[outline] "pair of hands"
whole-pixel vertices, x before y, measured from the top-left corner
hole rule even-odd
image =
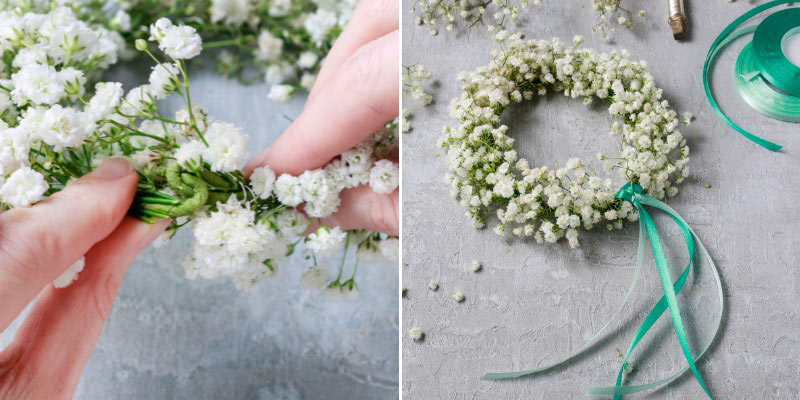
[[[0,330],[4,330],[38,294],[38,299],[10,345],[0,353],[0,398],[71,398],[83,369],[100,334],[126,270],[138,254],[168,226],[168,220],[148,225],[126,215],[136,191],[137,175],[128,160],[113,157],[92,172],[53,196],[31,208],[9,210],[0,216]],[[333,158],[365,140],[388,121],[397,116],[399,103],[399,18],[396,0],[365,0],[359,4],[350,22],[327,57],[302,113],[272,146],[257,156],[245,169],[245,174],[262,165],[269,165],[278,173],[296,174],[323,166]],[[388,195],[375,194],[367,186],[343,190],[340,209],[324,223],[350,229],[361,228],[398,235],[398,191]],[[64,289],[56,289],[50,283],[84,254],[85,266],[76,282]]]

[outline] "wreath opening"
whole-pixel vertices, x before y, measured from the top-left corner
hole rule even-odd
[[[463,92],[450,103],[450,115],[459,123],[445,129],[439,145],[447,150],[446,161],[449,172],[446,177],[453,195],[461,204],[477,227],[483,227],[494,212],[499,222],[494,232],[502,235],[509,232],[521,237],[532,237],[538,242],[554,243],[565,237],[572,248],[579,247],[578,232],[603,224],[608,230],[621,229],[625,220],[637,221],[639,212],[630,203],[615,197],[617,190],[611,178],[615,172],[625,182],[642,186],[644,193],[657,199],[677,195],[677,187],[688,174],[689,149],[679,127],[679,117],[662,95],[644,61],[632,61],[626,51],[602,53],[580,47],[581,37],[574,38],[574,46],[567,46],[558,39],[524,41],[518,33],[501,39],[502,50],[493,50],[489,64],[459,75]],[[611,120],[609,132],[619,143],[620,153],[615,155],[597,154],[604,167],[598,172],[579,158],[569,158],[564,165],[536,166],[517,154],[514,143],[500,117],[510,105],[546,95],[550,91],[559,92],[588,104],[599,101],[607,105]]]

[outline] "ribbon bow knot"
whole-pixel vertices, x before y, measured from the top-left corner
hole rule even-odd
[[[643,194],[643,188],[639,184],[631,183],[627,183],[616,193],[615,198],[621,199],[629,202],[633,204],[637,195]]]

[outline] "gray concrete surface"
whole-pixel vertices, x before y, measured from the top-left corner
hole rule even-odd
[[[494,45],[485,31],[477,30],[457,35],[446,32],[432,38],[426,29],[415,27],[408,10],[404,10],[404,64],[421,63],[430,69],[438,83],[434,90],[435,104],[424,108],[407,99],[403,102],[412,112],[413,131],[404,136],[404,239],[403,286],[408,289],[408,299],[403,300],[403,397],[410,399],[582,399],[591,385],[612,385],[619,363],[616,349],[624,350],[661,289],[652,263],[644,269],[641,289],[618,323],[611,327],[613,334],[583,357],[543,375],[511,381],[490,382],[478,380],[485,372],[534,368],[568,353],[603,324],[621,300],[633,270],[637,233],[635,223],[612,235],[599,231],[582,236],[582,248],[574,252],[566,244],[542,245],[527,241],[497,238],[490,230],[474,230],[443,182],[443,158],[434,144],[444,125],[450,122],[446,106],[459,91],[456,73],[485,64]],[[633,57],[648,60],[656,80],[675,109],[693,111],[697,121],[685,132],[692,150],[691,177],[680,187],[681,193],[669,201],[695,228],[722,272],[726,310],[721,331],[699,369],[717,399],[800,399],[800,315],[796,306],[800,296],[799,243],[800,126],[771,120],[749,109],[733,89],[733,62],[747,39],[737,41],[721,55],[712,80],[721,104],[736,121],[785,146],[781,154],[771,154],[744,139],[721,123],[705,100],[700,73],[707,48],[724,26],[753,5],[745,1],[687,0],[690,35],[685,43],[674,42],[666,22],[666,1],[624,1],[632,10],[645,9],[650,16],[631,32],[618,31],[614,43],[606,43],[589,32],[595,18],[589,0],[545,1],[543,6],[526,11],[518,28],[529,38],[559,37],[569,42],[576,33],[585,36],[585,46],[602,50],[627,48]],[[504,117],[517,141],[516,149],[535,164],[564,163],[571,155],[593,160],[598,148],[613,149],[616,144],[608,137],[606,109],[586,109],[580,102],[551,95],[547,100],[512,108]],[[634,372],[626,381],[637,384],[665,377],[685,364],[666,316],[633,355]],[[702,265],[680,297],[694,347],[710,336],[710,321],[718,310],[710,272]],[[700,399],[704,395],[689,374],[674,383],[637,398]],[[674,230],[661,219],[674,266],[685,260]],[[412,342],[405,332],[417,325],[427,334],[423,343]],[[484,270],[478,274],[468,271],[471,259],[483,260]],[[467,300],[458,305],[449,298],[453,290],[463,290]],[[440,289],[434,292],[425,287],[430,278],[440,280]]]
[[[75,398],[88,400],[111,399],[359,399],[398,398],[398,271],[396,265],[365,264],[358,267],[358,292],[344,295],[304,286],[300,277],[310,263],[297,254],[283,265],[276,277],[267,280],[251,292],[240,292],[228,281],[199,279],[191,282],[184,278],[182,263],[191,246],[191,229],[179,232],[170,244],[159,249],[150,248],[140,255],[127,273],[112,313],[80,381]],[[205,106],[210,116],[237,124],[251,135],[251,155],[271,144],[301,109],[305,97],[298,97],[285,106],[266,100],[267,86],[262,84],[245,87],[195,66],[191,77],[193,101]],[[108,78],[123,81],[128,89],[147,79],[147,72],[121,67],[109,71]],[[19,322],[0,335],[0,348],[9,342]],[[335,272],[337,258],[326,260],[330,270]]]

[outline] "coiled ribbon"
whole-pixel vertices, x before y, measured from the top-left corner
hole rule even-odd
[[[713,109],[725,123],[746,138],[771,151],[776,152],[780,150],[781,146],[761,138],[745,130],[728,118],[718,105],[711,91],[708,77],[710,68],[717,54],[728,44],[740,36],[754,32],[753,40],[742,51],[737,59],[736,70],[736,87],[746,102],[758,111],[772,118],[790,122],[800,122],[800,68],[791,63],[782,51],[783,42],[788,36],[800,32],[800,9],[788,9],[779,11],[769,16],[758,25],[737,29],[741,25],[751,18],[771,8],[796,1],[788,0],[776,0],[754,8],[735,20],[723,30],[710,47],[703,68],[703,80],[706,96]]]
[[[622,361],[614,386],[590,388],[588,394],[596,396],[613,396],[618,400],[621,396],[649,390],[670,382],[690,370],[708,397],[712,397],[697,369],[695,361],[704,355],[710,347],[720,328],[724,309],[723,295],[719,272],[705,247],[685,220],[673,209],[664,203],[643,193],[640,185],[628,183],[615,196],[629,202],[636,207],[639,213],[640,231],[636,265],[631,283],[620,306],[608,321],[579,348],[562,360],[534,369],[524,371],[487,373],[482,379],[489,380],[509,379],[532,375],[545,371],[562,364],[581,354],[595,343],[605,329],[615,320],[631,297],[639,279],[647,241],[650,245],[664,294],[647,315],[638,329]],[[650,383],[638,385],[622,386],[622,375],[628,359],[638,344],[666,310],[669,310],[675,333],[688,366],[669,376]],[[710,265],[716,282],[720,308],[720,312],[716,319],[714,333],[702,347],[696,357],[692,356],[676,296],[683,288],[695,259],[695,241],[700,251],[701,263]],[[672,283],[665,252],[656,226],[645,206],[656,209],[668,215],[680,229],[685,240],[689,257],[688,264],[676,281]]]

